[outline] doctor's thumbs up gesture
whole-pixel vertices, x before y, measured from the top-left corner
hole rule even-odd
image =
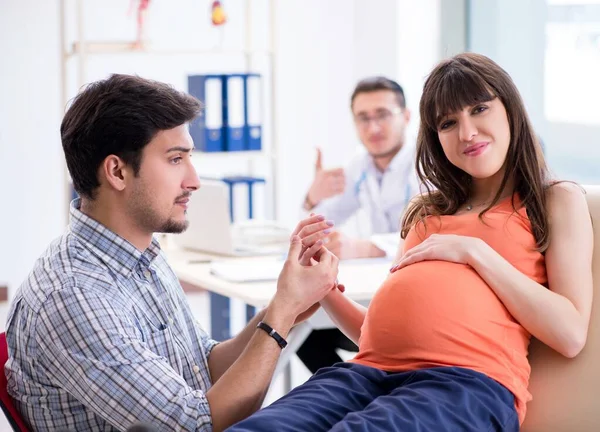
[[[324,170],[322,164],[322,155],[321,150],[317,147],[317,157],[315,165],[315,177],[306,196],[304,206],[306,210],[310,210],[321,202],[321,200],[343,193],[345,188],[345,176],[343,168],[339,168]]]

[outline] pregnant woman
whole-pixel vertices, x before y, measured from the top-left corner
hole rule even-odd
[[[591,221],[582,189],[571,183],[551,180],[538,142],[515,84],[503,69],[487,57],[468,52],[439,63],[427,79],[420,104],[420,128],[417,147],[417,169],[424,188],[422,194],[414,198],[401,224],[404,244],[390,275],[373,297],[368,310],[346,298],[340,290],[333,290],[321,303],[338,327],[360,347],[355,359],[319,370],[311,379],[276,402],[230,429],[234,431],[518,431],[531,396],[527,389],[530,371],[527,355],[531,335],[567,357],[575,357],[585,345],[592,301],[591,261],[593,246]],[[304,244],[309,246],[320,240],[321,234],[304,236]]]

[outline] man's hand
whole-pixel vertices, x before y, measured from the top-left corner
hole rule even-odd
[[[278,278],[277,291],[272,303],[287,309],[292,313],[295,319],[309,311],[335,287],[338,271],[339,259],[321,245],[320,241],[307,248],[303,247],[302,241],[298,235],[293,235],[290,246],[288,257]],[[314,259],[314,266],[302,266],[301,261]]]
[[[338,259],[321,245],[314,245],[304,250],[300,237],[293,234],[288,255],[278,279],[276,294],[264,312],[259,313],[243,331],[230,341],[225,341],[214,348],[208,360],[213,385],[206,393],[213,421],[213,429],[221,431],[248,416],[260,408],[269,387],[281,350],[275,341],[264,332],[255,328],[259,320],[268,324],[285,339],[297,319],[303,319],[314,311],[315,305],[332,290],[338,273]],[[299,259],[315,259],[315,265],[305,267],[300,264]]]
[[[361,239],[351,238],[338,231],[334,231],[324,240],[326,248],[329,250],[340,259],[366,258],[379,257],[385,256],[385,252],[380,249],[367,239]]]
[[[322,200],[343,193],[345,188],[345,177],[343,168],[324,170],[322,166],[322,157],[321,150],[317,148],[317,158],[315,166],[315,177],[311,185],[307,194],[307,199],[311,206],[315,206]]]
[[[326,221],[323,216],[311,213],[309,217],[299,222],[292,235],[299,235],[302,241],[302,252],[299,258],[300,264],[304,266],[311,266],[317,262],[315,258],[312,257],[308,254],[303,253],[310,247],[317,244],[322,247],[323,241],[330,232],[333,225],[333,221]],[[310,318],[320,307],[320,303],[315,303],[297,317],[294,326]],[[337,278],[334,286],[344,293],[345,285],[338,283]]]

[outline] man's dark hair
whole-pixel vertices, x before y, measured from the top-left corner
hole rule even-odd
[[[95,191],[100,184],[97,173],[102,162],[108,155],[116,155],[133,168],[135,176],[139,173],[143,149],[155,136],[159,131],[171,129],[189,122],[199,114],[201,106],[197,99],[167,84],[142,78],[137,76],[114,74],[108,78],[90,84],[75,97],[61,124],[61,139],[68,169],[72,178],[74,188],[82,196],[93,200]]]
[[[397,82],[382,76],[375,76],[373,77],[369,77],[359,81],[354,90],[351,97],[351,107],[352,107],[355,99],[358,94],[384,90],[392,91],[396,96],[398,104],[402,109],[406,108],[406,102],[403,89]]]

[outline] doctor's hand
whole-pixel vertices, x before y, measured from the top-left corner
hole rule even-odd
[[[317,148],[317,158],[315,166],[315,177],[311,185],[307,194],[307,199],[306,206],[308,210],[318,204],[324,199],[343,193],[345,188],[345,176],[343,168],[339,168],[327,170],[323,169],[322,162],[322,157],[321,150]]]
[[[340,259],[367,258],[378,257],[382,257],[386,255],[384,251],[380,249],[367,239],[359,239],[349,237],[339,231],[335,231],[328,236],[324,241],[325,246],[335,255]]]
[[[278,279],[277,290],[273,302],[281,305],[290,311],[297,321],[310,316],[316,309],[315,304],[325,297],[335,286],[338,273],[338,258],[317,243],[307,249],[303,247],[302,241],[299,236],[293,234],[288,255]],[[303,266],[298,258],[312,260],[313,265]]]

